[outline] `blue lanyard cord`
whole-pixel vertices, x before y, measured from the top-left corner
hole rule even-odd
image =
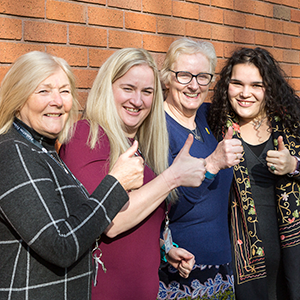
[[[51,155],[47,149],[41,145],[38,141],[34,139],[30,132],[29,132],[23,127],[15,122],[12,123],[14,127],[18,132],[21,135],[27,140],[29,141],[40,149],[46,154],[61,168],[70,176],[86,197],[89,197],[89,194],[81,183],[73,174],[62,160],[58,161],[55,157]]]

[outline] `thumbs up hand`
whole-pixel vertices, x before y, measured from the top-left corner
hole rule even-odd
[[[242,144],[240,140],[235,138],[232,138],[233,134],[233,128],[229,127],[227,132],[224,138],[217,146],[214,152],[209,156],[205,159],[207,164],[206,168],[209,172],[213,174],[217,174],[220,170],[231,167],[239,163],[242,156],[243,149]]]
[[[284,175],[290,173],[291,173],[296,169],[297,163],[297,159],[290,154],[289,150],[285,147],[282,136],[278,136],[278,150],[269,150],[267,153],[266,161],[270,171],[271,172],[277,175]]]

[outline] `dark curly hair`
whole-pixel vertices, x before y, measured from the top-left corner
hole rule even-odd
[[[228,97],[228,88],[230,81],[233,67],[238,64],[252,64],[257,67],[263,80],[265,90],[264,107],[269,120],[272,116],[276,116],[280,117],[282,123],[285,128],[289,129],[290,133],[299,136],[300,112],[300,100],[293,89],[285,79],[285,75],[278,63],[267,50],[260,48],[251,49],[249,48],[243,48],[234,52],[227,62],[220,73],[220,77],[214,88],[214,93],[208,116],[208,122],[211,129],[215,136],[219,138],[224,134],[224,127],[226,124],[227,115],[233,113]]]

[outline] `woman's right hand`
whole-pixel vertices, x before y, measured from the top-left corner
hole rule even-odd
[[[200,186],[205,177],[206,169],[206,164],[205,159],[192,157],[189,153],[190,148],[193,143],[193,135],[190,133],[184,145],[179,153],[176,157],[172,164],[166,171],[169,170],[175,179],[175,183],[176,187],[182,186],[195,187]]]
[[[135,153],[137,153],[138,147],[138,142],[134,141],[133,145],[125,152],[120,156],[109,173],[109,175],[114,176],[120,183],[126,191],[133,190],[138,188],[142,186],[143,182],[144,174],[144,160],[139,156],[135,156]]]

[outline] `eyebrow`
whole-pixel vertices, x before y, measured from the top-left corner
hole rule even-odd
[[[134,88],[136,88],[136,86],[128,83],[124,83],[119,86],[128,86]],[[144,88],[142,89],[150,89],[154,90],[154,87],[146,87]]]
[[[52,85],[50,84],[41,83],[37,88],[37,89],[43,87],[47,87],[52,88]],[[71,84],[67,83],[65,84],[60,87],[59,88],[59,89],[64,88],[67,86],[71,86],[69,85]]]
[[[253,81],[255,82],[251,82],[251,84],[263,84],[263,82],[261,81]],[[231,77],[230,82],[233,81],[237,82],[241,82],[243,81],[233,78],[232,79]]]

